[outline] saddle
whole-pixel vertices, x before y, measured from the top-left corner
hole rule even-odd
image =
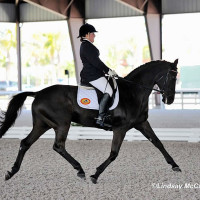
[[[88,109],[99,110],[99,102],[103,94],[97,90],[93,87],[92,86],[78,85],[77,100],[78,105],[83,108]],[[112,84],[114,88],[113,93],[113,99],[110,105],[109,110],[112,110],[116,108],[118,104],[119,100],[119,94],[118,87],[115,79],[113,81],[114,84]],[[115,81],[115,83],[114,82]]]

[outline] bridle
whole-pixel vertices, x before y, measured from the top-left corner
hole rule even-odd
[[[174,74],[175,75],[171,75],[171,79],[174,80],[176,80],[176,77],[178,73],[176,70],[169,69],[167,73],[165,74],[167,75],[162,75],[159,79],[154,82],[158,83],[159,82],[165,77],[164,83],[162,89],[157,89],[153,88],[153,89],[140,83],[136,83],[132,81],[130,81],[128,80],[117,76],[116,78],[118,79],[122,79],[126,81],[139,86],[145,89],[151,90],[151,91],[153,90],[162,94],[163,96],[164,94],[166,98],[167,97],[174,95],[174,92],[168,94],[168,89],[166,93],[166,84],[169,78],[170,73]]]
[[[172,80],[176,80],[176,77],[178,73],[176,70],[169,69],[165,77],[164,83],[162,89],[158,90],[153,88],[153,90],[154,90],[162,94],[163,96],[164,94],[166,98],[167,97],[174,95],[174,92],[169,91],[169,90],[167,90],[166,85],[167,82],[169,78],[170,73],[171,74],[171,78]],[[164,75],[160,77],[159,80],[156,81],[157,83],[161,81],[163,79]],[[168,94],[168,91],[170,92]]]

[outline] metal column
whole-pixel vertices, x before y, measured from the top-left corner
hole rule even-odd
[[[77,37],[79,33],[79,30],[80,26],[84,24],[84,19],[82,18],[71,18],[67,20],[68,22],[69,31],[71,42],[73,53],[74,58],[76,75],[76,79],[78,84],[80,83],[80,73],[82,69],[82,62],[80,58],[79,51],[81,42],[80,41]]]
[[[16,11],[16,35],[17,39],[16,37],[17,43],[17,60],[18,76],[18,90],[21,91],[22,89],[22,76],[21,61],[21,40],[20,25],[20,13],[19,0],[17,0],[15,1]]]
[[[149,44],[151,57],[151,60],[158,60],[162,59],[162,32],[161,19],[161,15],[159,14],[146,14],[145,17],[146,26],[148,37]]]
[[[145,16],[145,20],[147,32],[149,44],[151,59],[152,60],[161,60],[162,58],[162,27],[161,22],[162,24],[161,18],[161,14],[146,14]],[[161,107],[159,108],[164,108],[164,106],[162,103],[160,96],[160,94],[155,94],[155,105]]]

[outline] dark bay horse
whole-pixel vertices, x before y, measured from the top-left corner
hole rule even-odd
[[[181,171],[179,167],[165,149],[161,141],[157,138],[148,121],[148,100],[153,88],[156,83],[161,91],[163,97],[162,101],[167,104],[172,104],[175,97],[175,90],[177,71],[177,66],[178,60],[176,60],[172,63],[165,61],[153,61],[140,66],[125,77],[117,80],[119,91],[119,101],[118,105],[114,110],[110,111],[112,122],[113,137],[110,155],[96,170],[95,174],[91,176],[92,183],[96,183],[99,176],[111,162],[115,160],[118,155],[121,145],[125,136],[126,132],[132,128],[139,130],[142,134],[160,150],[167,162],[167,163],[171,165],[174,171]],[[34,142],[38,140],[40,136],[48,130],[52,128],[55,130],[55,141],[53,147],[53,149],[63,157],[78,171],[77,175],[81,178],[85,179],[85,173],[79,162],[74,159],[65,149],[65,142],[67,137],[71,122],[75,122],[87,127],[96,127],[95,118],[98,114],[98,110],[89,110],[79,107],[77,103],[77,86],[63,85],[54,85],[37,92],[23,92],[14,96],[10,102],[7,111],[3,113],[0,122],[0,138],[4,135],[9,128],[13,125],[28,95],[35,98],[32,105],[33,129],[26,138],[21,141],[20,147],[17,158],[11,170],[5,176],[6,181],[19,171],[24,155]]]

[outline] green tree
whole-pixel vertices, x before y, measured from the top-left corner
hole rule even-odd
[[[9,78],[9,71],[11,67],[12,63],[11,58],[11,51],[12,49],[16,49],[16,36],[17,35],[13,34],[12,30],[8,29],[4,32],[1,32],[0,47],[1,45],[0,57],[0,61],[1,67],[7,68],[6,69],[6,79],[8,82]]]
[[[150,54],[150,50],[148,45],[147,45],[143,47],[143,62],[145,63],[150,61],[151,59]]]
[[[44,48],[46,53],[46,57],[50,58],[49,59],[49,62],[52,64],[56,64],[60,63],[60,52],[61,46],[60,33],[46,33],[42,35],[44,39]]]
[[[108,50],[106,64],[113,69],[116,69],[118,61],[117,58],[118,60],[118,53],[115,45],[111,45],[113,46],[110,46]]]
[[[57,78],[65,79],[66,77],[64,73],[64,69],[68,69],[70,73],[70,77],[75,76],[75,69],[73,60],[67,60],[64,64],[63,59],[61,61],[60,55],[64,52],[63,41],[66,40],[66,35],[62,35],[62,33],[58,32],[60,33],[47,33],[33,34],[33,39],[30,43],[26,42],[24,45],[24,52],[30,52],[26,58],[24,62],[24,67],[28,67],[32,66],[36,67],[40,67],[40,71],[42,66],[47,68],[43,71],[45,71],[45,75],[41,74],[38,78],[37,76],[36,79],[40,78],[40,81],[35,81],[36,84],[54,84],[51,80],[55,81],[59,79]],[[67,50],[66,53],[68,53]]]
[[[33,57],[34,59],[34,64],[37,65],[41,65],[58,64],[60,61],[60,52],[61,44],[60,37],[60,33],[44,33],[42,34],[35,34],[33,35],[32,50],[30,55],[32,60]]]
[[[128,39],[130,40],[126,40],[122,41],[120,45],[119,46],[115,45],[114,44],[110,46],[108,50],[106,64],[112,68],[112,69],[116,69],[120,64],[123,60],[126,64],[127,62],[127,60],[134,60],[135,51],[137,47],[137,46],[133,38]]]

